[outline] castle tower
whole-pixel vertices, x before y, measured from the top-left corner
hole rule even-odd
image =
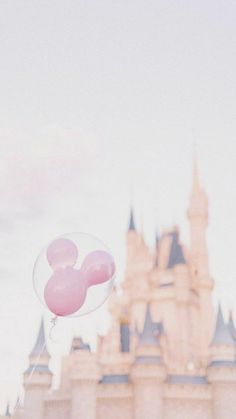
[[[133,210],[131,209],[130,217],[126,240],[126,267],[125,278],[122,284],[123,291],[126,299],[125,303],[130,311],[130,321],[132,328],[137,324],[138,329],[141,330],[143,326],[146,304],[149,297],[148,281],[147,274],[151,269],[153,264],[153,258],[149,249],[145,242],[143,235],[136,230],[134,219]]]
[[[175,369],[182,368],[186,368],[188,362],[190,357],[191,346],[190,343],[191,337],[190,310],[190,284],[189,273],[182,247],[179,242],[179,238],[178,231],[174,231],[172,234],[173,238],[168,264],[168,268],[173,270],[173,275],[175,287],[176,309],[176,317],[181,327],[178,331],[175,331],[176,328],[174,318],[170,321],[169,327],[172,328],[171,333],[173,337],[173,345],[172,350],[176,355]],[[178,343],[178,352],[176,349],[176,343]]]
[[[151,276],[152,281],[154,285],[151,295],[151,306],[154,320],[163,322],[167,338],[167,344],[168,348],[164,357],[166,364],[176,371],[186,367],[192,355],[192,346],[193,336],[191,318],[191,297],[189,269],[184,251],[179,239],[179,233],[176,226],[172,231],[164,234],[159,241],[159,264],[158,269],[154,270]],[[181,328],[176,327],[176,322],[181,325]]]
[[[84,343],[81,338],[74,338],[70,356],[70,363],[71,367],[68,372],[72,392],[71,419],[85,418],[88,419],[96,419],[96,403],[97,387],[100,377],[96,354],[91,352],[89,345],[85,344]]]
[[[124,311],[124,307],[122,305],[120,296],[117,291],[117,288],[114,288],[108,302],[108,310],[110,317],[110,322],[109,329],[105,336],[98,336],[97,341],[97,350],[99,357],[98,361],[101,365],[107,364],[108,360],[114,359],[115,356],[120,353],[120,330],[123,323],[122,312]]]
[[[156,329],[151,317],[149,304],[147,307],[144,325],[142,333],[139,335],[139,339],[136,351],[136,357],[132,368],[131,375],[134,391],[134,419],[154,419],[163,417],[163,384],[166,378],[166,370],[162,359],[160,343],[158,336],[156,334]]]
[[[208,368],[208,379],[212,386],[213,414],[214,419],[234,419],[236,416],[236,405],[235,401],[236,387],[236,373],[235,350],[236,348],[235,343],[231,335],[228,325],[225,324],[220,306],[219,306],[215,330],[214,336],[211,345],[212,354],[211,357],[211,362]]]
[[[50,356],[47,350],[45,338],[44,324],[42,319],[36,342],[32,351],[29,357],[30,364],[28,369],[27,369],[24,374],[25,400],[24,405],[24,419],[44,419],[44,402],[45,394],[51,386],[52,374],[49,369],[48,365],[49,365]]]
[[[195,273],[202,279],[208,279],[209,274],[208,261],[208,254],[206,240],[206,230],[208,223],[208,200],[204,190],[201,188],[199,180],[197,162],[195,157],[193,168],[192,189],[190,198],[190,202],[188,212],[188,216],[190,223],[190,247],[192,263],[196,271]]]
[[[190,225],[190,265],[192,284],[193,287],[199,295],[199,323],[201,327],[199,331],[200,349],[203,362],[206,361],[208,353],[208,348],[212,334],[214,317],[212,302],[212,296],[213,282],[209,275],[208,254],[206,239],[206,231],[208,223],[208,201],[205,192],[200,185],[198,174],[197,162],[195,158],[193,169],[193,175],[192,188],[188,212],[188,216]]]

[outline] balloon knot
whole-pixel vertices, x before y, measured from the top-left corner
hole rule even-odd
[[[55,326],[57,322],[58,318],[56,315],[55,317],[51,319],[51,322],[53,326]]]

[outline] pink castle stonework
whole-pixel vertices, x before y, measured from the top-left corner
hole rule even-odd
[[[212,293],[214,284],[209,272],[206,233],[208,221],[208,204],[206,195],[199,183],[196,162],[193,173],[193,183],[189,207],[187,212],[190,228],[190,249],[185,248],[180,242],[177,228],[156,239],[156,247],[151,251],[146,244],[142,235],[136,230],[132,210],[127,235],[127,261],[124,279],[121,285],[121,292],[115,291],[110,299],[109,308],[111,316],[111,327],[106,337],[98,337],[97,350],[94,354],[81,338],[74,338],[70,354],[63,360],[60,385],[59,390],[51,390],[52,376],[48,366],[50,358],[46,347],[26,390],[24,406],[15,413],[14,419],[236,419],[236,333],[232,317],[225,323],[220,307],[215,315],[212,303]],[[45,340],[42,323],[36,344],[30,356],[30,365],[24,376],[26,382]]]

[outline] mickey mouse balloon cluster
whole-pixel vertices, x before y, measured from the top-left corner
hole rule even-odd
[[[112,278],[115,272],[115,265],[113,257],[106,250],[96,250],[87,254],[81,265],[80,269],[74,268],[78,259],[79,253],[77,246],[73,241],[67,238],[60,238],[53,241],[48,247],[46,253],[47,260],[53,272],[46,284],[44,288],[44,299],[49,309],[57,316],[67,316],[76,313],[83,305],[85,301],[87,293],[89,287],[93,287],[108,281]]]

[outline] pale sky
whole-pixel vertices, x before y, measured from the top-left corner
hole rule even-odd
[[[124,263],[124,242],[130,203],[134,205],[137,225],[144,230],[148,242],[152,245],[156,227],[159,231],[175,223],[180,224],[183,240],[188,242],[188,226],[186,214],[191,183],[193,142],[196,141],[201,179],[209,197],[210,218],[208,237],[212,275],[216,282],[215,300],[221,298],[225,312],[231,307],[236,311],[235,299],[236,295],[235,243],[236,237],[236,76],[236,2],[232,0],[185,0],[181,1],[107,0],[49,0],[0,0],[0,198],[0,255],[1,298],[0,311],[0,410],[4,410],[7,399],[13,404],[21,386],[22,372],[27,366],[27,356],[32,347],[42,313],[50,324],[50,316],[37,300],[32,287],[32,271],[34,262],[43,246],[59,235],[72,231],[84,231],[100,237],[112,251],[118,266],[117,280],[121,280]],[[72,333],[81,333],[94,344],[96,328],[104,329],[104,308],[97,313],[78,320],[62,320],[56,332],[59,343],[49,342],[49,347],[54,359],[51,367],[55,370],[59,357],[68,350]]]

